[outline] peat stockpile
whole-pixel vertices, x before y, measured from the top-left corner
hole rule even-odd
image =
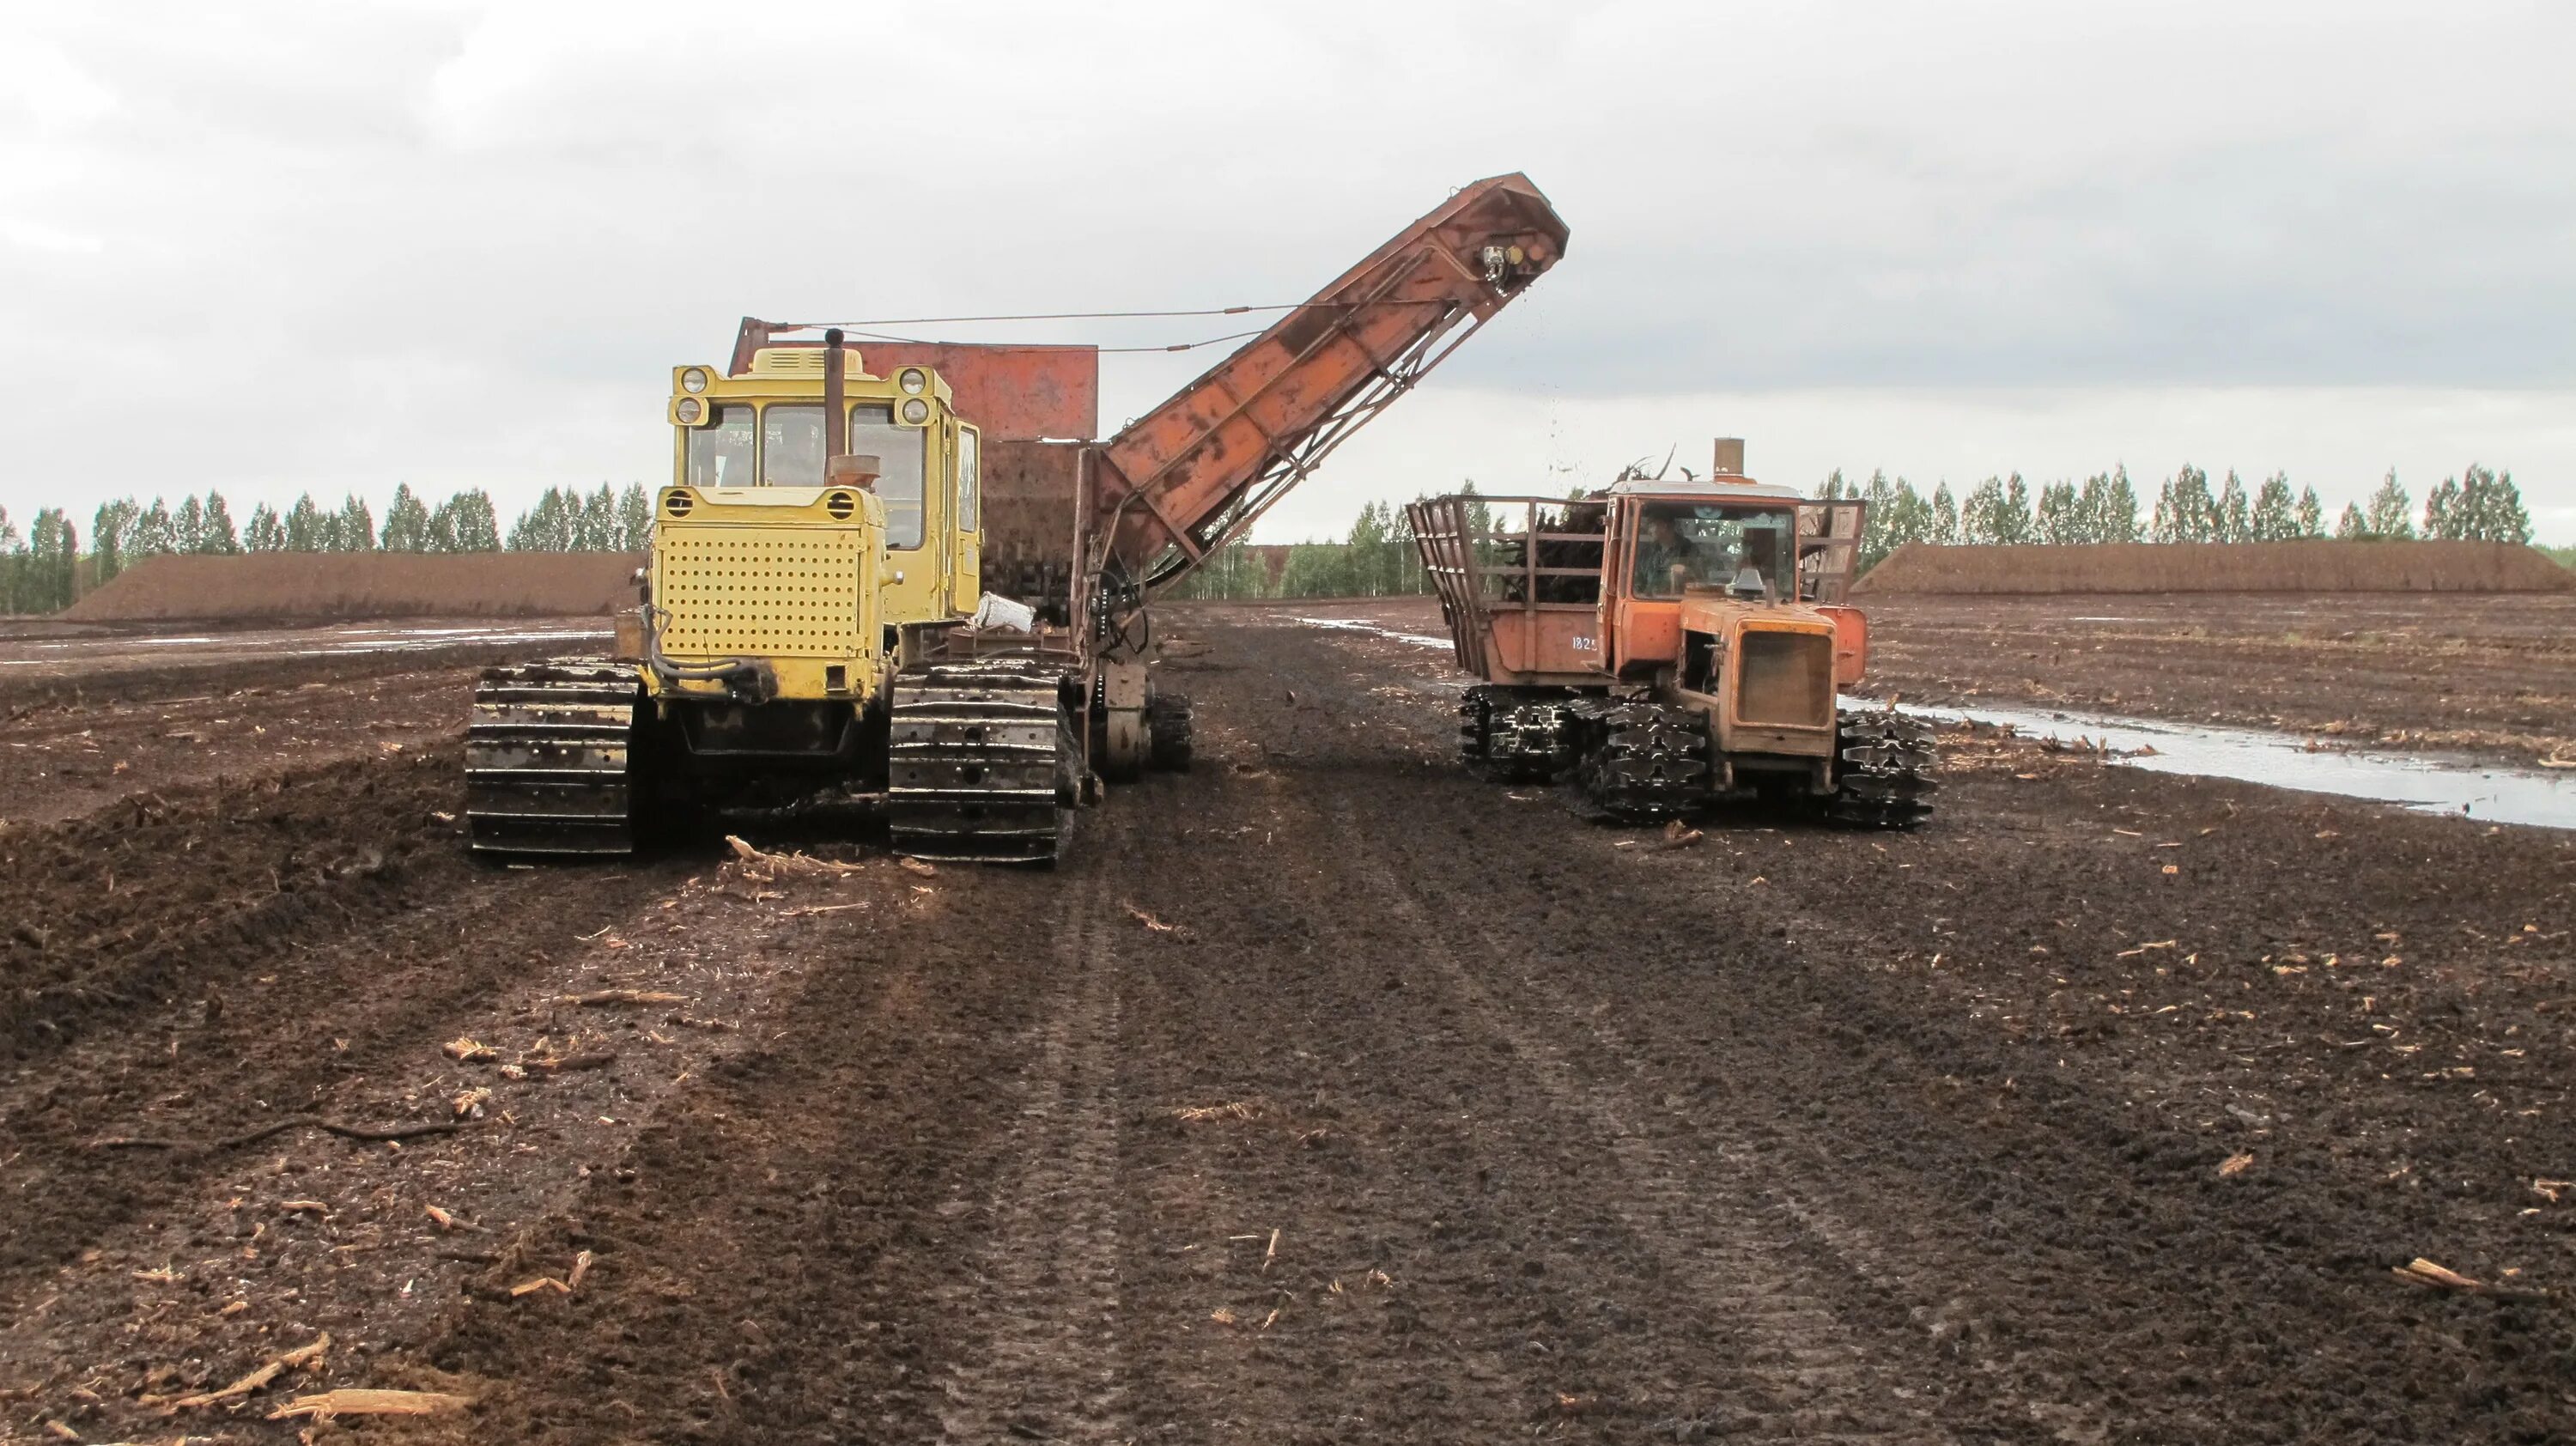
[[[1986,594],[2237,592],[2504,592],[2576,590],[2576,574],[2527,545],[2452,541],[2354,542],[2316,540],[2272,543],[1943,546],[1915,543],[1903,544],[1861,579],[1854,591],[1871,593]]]
[[[236,620],[510,616],[577,616],[609,613],[634,597],[630,577],[644,559],[629,553],[494,553],[439,555],[373,553],[267,553],[233,556],[160,556],[132,566],[60,615],[72,621]]]

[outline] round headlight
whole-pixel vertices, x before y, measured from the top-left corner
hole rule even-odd
[[[703,415],[703,405],[697,398],[683,398],[675,405],[674,414],[682,424],[696,424]]]
[[[709,384],[709,375],[704,369],[692,367],[684,370],[681,377],[681,383],[685,391],[693,394],[703,392]]]
[[[924,391],[927,381],[926,374],[919,368],[907,368],[899,374],[898,383],[902,391],[908,395],[917,395]]]
[[[918,425],[924,423],[929,415],[929,408],[926,402],[918,398],[914,398],[905,402],[902,409],[902,418],[906,423]]]

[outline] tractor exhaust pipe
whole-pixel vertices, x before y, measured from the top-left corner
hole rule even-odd
[[[823,400],[824,404],[823,485],[831,485],[832,464],[847,451],[848,417],[846,398],[844,332],[838,328],[828,328],[824,334]]]

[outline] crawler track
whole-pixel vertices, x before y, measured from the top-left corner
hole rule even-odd
[[[1038,660],[1004,659],[982,662],[932,664],[897,679],[889,745],[888,819],[895,848],[920,859],[988,862],[1053,862],[1066,845],[1079,757],[1070,714],[1063,703],[1061,670]]]
[[[475,850],[506,854],[615,855],[635,848],[639,790],[631,769],[641,690],[632,667],[602,660],[559,659],[489,667],[476,684],[466,746],[467,814]]]

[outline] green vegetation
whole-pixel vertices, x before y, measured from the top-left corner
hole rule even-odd
[[[2330,533],[2314,487],[2292,492],[2287,476],[2276,472],[2250,491],[2233,470],[2213,489],[2205,472],[2185,465],[2144,504],[2124,469],[2032,487],[2019,474],[1986,480],[1955,496],[1945,481],[1926,494],[1881,472],[1854,483],[1837,470],[1817,488],[1818,497],[1861,497],[1871,503],[1861,559],[1864,570],[1905,542],[2050,544],[2423,538],[2528,542],[2531,522],[2511,476],[2475,464],[2432,488],[2419,517],[2392,470],[2366,500],[2346,505]],[[339,552],[640,551],[649,536],[652,502],[640,483],[618,490],[603,482],[594,492],[551,488],[503,533],[488,494],[471,488],[433,505],[399,484],[379,526],[366,502],[352,494],[327,511],[307,493],[282,513],[259,504],[240,528],[220,492],[184,498],[175,510],[158,496],[146,507],[129,498],[102,504],[94,514],[87,542],[62,508],[40,509],[23,532],[0,508],[0,613],[52,612],[141,558],[176,553]],[[1402,505],[1371,502],[1343,539],[1274,546],[1230,543],[1174,590],[1178,597],[1240,599],[1418,595],[1430,592]],[[2576,569],[2576,547],[2542,549],[2563,565]]]
[[[282,513],[260,503],[237,530],[229,502],[218,492],[184,498],[175,510],[158,496],[146,507],[130,497],[102,504],[93,516],[85,551],[77,525],[60,509],[39,509],[24,537],[0,507],[0,613],[40,613],[66,607],[80,590],[99,585],[142,558],[176,554],[221,555],[251,552],[356,552],[471,553],[503,550],[504,542],[492,500],[481,488],[461,491],[432,507],[406,484],[399,484],[379,526],[365,501],[350,493],[337,508],[325,510],[308,492]],[[640,551],[650,531],[651,503],[641,484],[630,484],[621,492],[604,482],[594,493],[551,488],[509,528],[506,547],[516,551]]]
[[[2323,508],[2312,486],[2293,495],[2287,475],[2276,472],[2251,492],[2232,469],[2214,491],[2204,471],[2187,465],[2161,485],[2143,520],[2139,498],[2123,467],[2082,481],[2052,481],[2033,491],[2020,475],[1987,479],[1956,499],[1944,481],[1926,498],[1902,477],[1891,483],[1882,471],[1859,484],[1834,471],[1818,489],[1819,497],[1862,497],[1871,503],[1861,557],[1865,569],[1907,541],[1940,544],[2076,544],[2143,541],[2160,543],[2289,541],[2327,537]],[[2330,535],[2340,540],[2429,539],[2529,542],[2530,520],[2510,475],[2472,463],[2460,478],[2445,479],[2428,496],[2419,528],[2407,493],[2392,470],[2364,503],[2348,504]]]

